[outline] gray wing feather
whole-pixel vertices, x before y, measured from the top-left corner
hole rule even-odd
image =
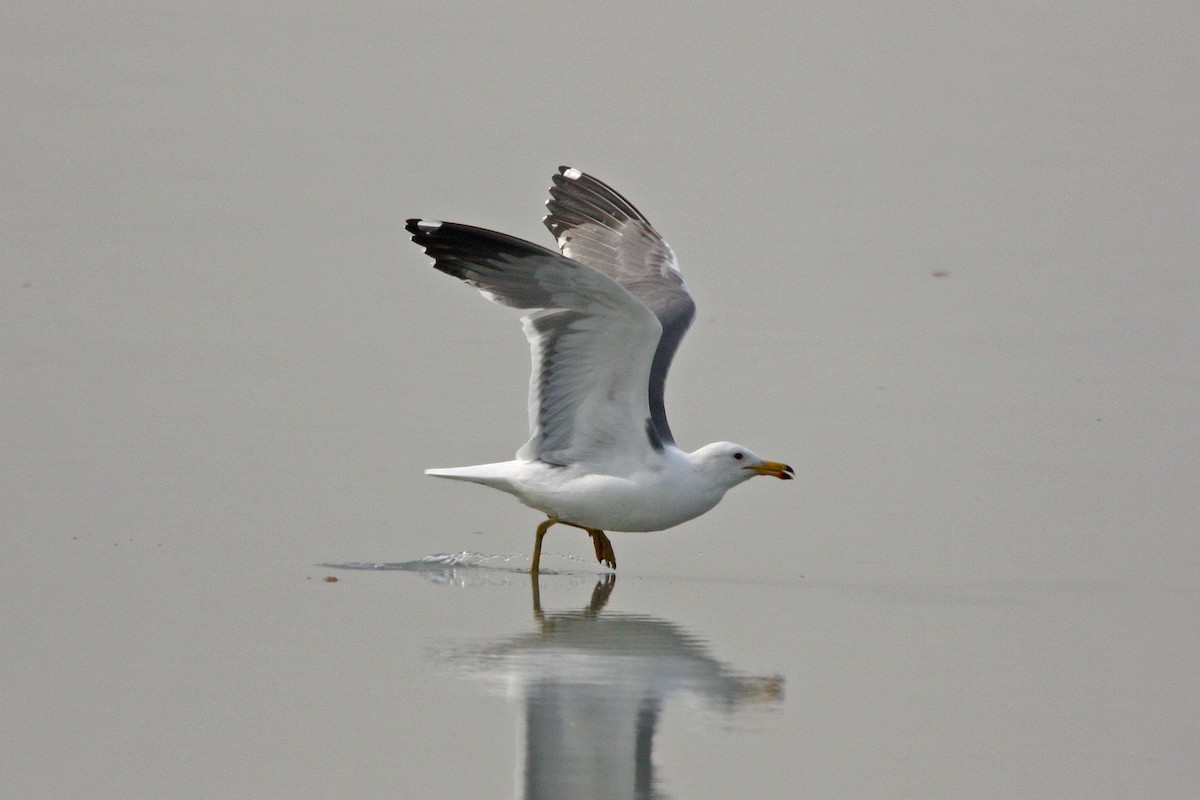
[[[648,403],[648,378],[662,326],[643,304],[608,276],[556,252],[510,236],[472,226],[411,219],[406,226],[412,237],[434,260],[434,267],[473,286],[497,303],[530,311],[523,319],[533,358],[529,400],[530,439],[516,455],[562,465],[578,462],[611,466],[616,458],[642,461],[661,446],[654,436]]]
[[[654,427],[662,442],[673,444],[674,440],[667,421],[664,399],[665,382],[673,358],[695,315],[695,303],[682,278],[674,252],[642,214],[624,197],[596,178],[569,167],[561,167],[553,179],[544,223],[555,237],[563,254],[606,274],[626,289],[655,315],[662,327],[662,334],[653,358],[648,385],[648,399]]]

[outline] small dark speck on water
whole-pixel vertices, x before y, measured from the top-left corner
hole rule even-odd
[[[941,278],[948,277],[949,273],[944,270],[935,270],[931,272],[931,276],[937,278]]]
[[[334,576],[327,576],[323,578],[323,582],[332,583],[337,582],[338,578]]]

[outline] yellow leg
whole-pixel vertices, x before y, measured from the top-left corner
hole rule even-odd
[[[540,581],[536,575],[531,578],[532,601],[534,618],[540,625],[544,625],[544,615],[540,600]]]
[[[549,517],[537,527],[536,533],[535,546],[530,570],[530,574],[536,577],[539,573],[540,557],[543,537],[548,529],[558,521],[554,517]]]
[[[586,529],[592,539],[597,559],[600,563],[606,565],[615,570],[616,566],[615,553],[610,541],[603,530],[587,528]]]

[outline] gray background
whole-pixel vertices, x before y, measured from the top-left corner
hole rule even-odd
[[[504,796],[523,787],[520,703],[443,669],[446,646],[531,630],[527,577],[495,567],[446,576],[327,569],[319,563],[402,562],[462,550],[508,566],[527,560],[537,515],[495,492],[423,478],[421,469],[507,459],[524,439],[528,356],[514,316],[434,271],[401,230],[406,215],[478,223],[548,245],[540,203],[559,163],[590,171],[632,199],[674,246],[701,310],[667,386],[672,428],[685,448],[729,438],[797,468],[797,482],[752,481],[708,515],[667,533],[613,536],[623,566],[609,609],[668,619],[737,671],[785,677],[787,694],[769,710],[720,715],[670,706],[654,739],[660,792],[675,797],[914,797],[1186,797],[1199,789],[1200,436],[1197,11],[1183,4],[656,4],[320,4],[6,3],[0,9],[0,365],[1,620],[0,794],[11,797]],[[586,538],[557,528],[546,545],[569,575],[543,586],[544,604],[584,607],[592,584]]]

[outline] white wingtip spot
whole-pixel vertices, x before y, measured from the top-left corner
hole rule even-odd
[[[416,223],[418,228],[424,231],[430,232],[435,231],[441,227],[443,223],[441,221],[433,220],[420,220]]]
[[[563,173],[564,177],[571,180],[576,180],[582,177],[582,172],[574,168],[567,168]]]

